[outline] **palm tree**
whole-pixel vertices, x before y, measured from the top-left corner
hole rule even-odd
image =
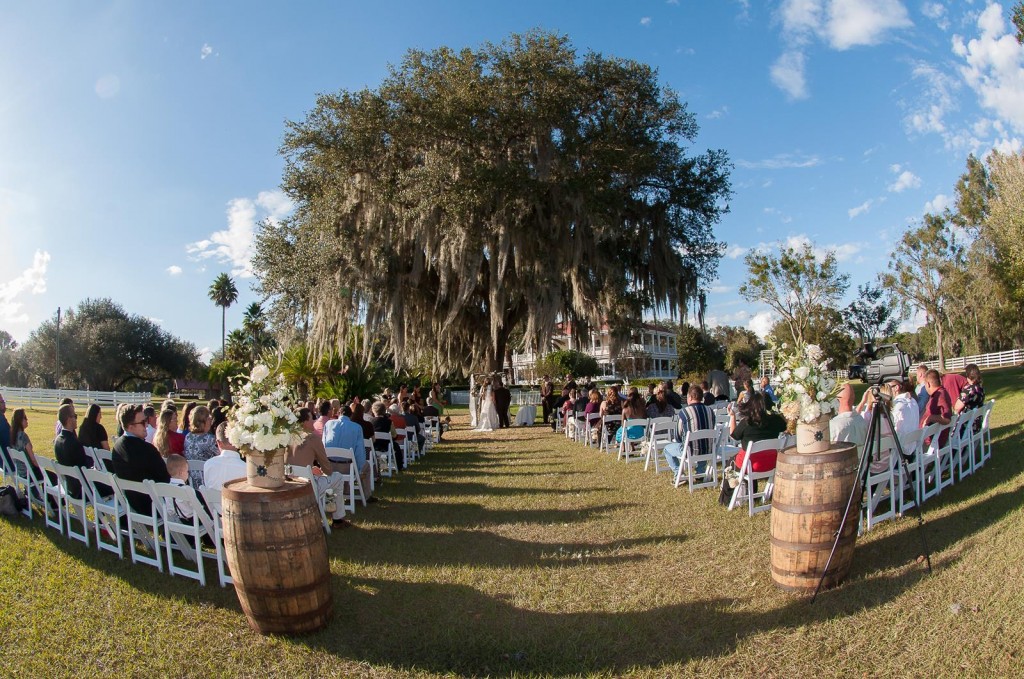
[[[276,342],[267,328],[267,318],[260,304],[253,301],[244,312],[242,329],[246,333],[250,352],[250,363],[255,364],[257,358],[276,348]]]
[[[238,291],[233,280],[225,273],[220,273],[210,287],[208,293],[209,298],[218,306],[222,307],[222,357],[226,356],[226,309],[238,300]]]

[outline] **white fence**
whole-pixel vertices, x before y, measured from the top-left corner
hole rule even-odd
[[[962,370],[969,364],[974,363],[981,369],[1008,366],[1012,366],[1024,363],[1024,351],[1016,349],[1006,351],[965,357],[947,358],[945,362],[945,371]],[[930,369],[940,369],[937,360],[923,362]]]
[[[63,398],[70,398],[78,405],[83,406],[93,403],[103,406],[114,407],[123,403],[150,403],[153,395],[147,392],[111,392],[84,390],[31,389],[0,386],[0,392],[4,397],[9,410],[16,408],[55,408]]]
[[[512,405],[535,405],[540,403],[540,390],[534,390],[511,389]],[[451,391],[449,401],[450,405],[468,406],[469,402],[469,392],[465,390]]]

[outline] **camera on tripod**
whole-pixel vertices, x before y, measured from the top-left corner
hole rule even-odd
[[[859,363],[849,366],[848,370],[850,379],[860,378],[863,382],[873,385],[878,385],[891,378],[906,379],[910,365],[910,358],[908,354],[900,349],[897,343],[876,346],[871,342],[865,342],[862,348],[853,356]]]

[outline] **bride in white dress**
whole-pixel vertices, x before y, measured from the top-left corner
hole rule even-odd
[[[474,429],[477,427],[477,406],[478,394],[476,389],[474,377],[470,375],[469,401],[470,427]]]
[[[485,379],[481,389],[480,402],[480,409],[476,431],[493,431],[499,429],[499,420],[497,411],[494,403],[490,378]]]

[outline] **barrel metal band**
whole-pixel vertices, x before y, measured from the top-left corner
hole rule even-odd
[[[236,578],[235,585],[236,590],[240,589],[247,595],[263,596],[270,597],[285,593],[292,595],[305,594],[315,591],[321,587],[330,580],[330,573],[328,572],[312,582],[304,585],[298,586],[274,588],[257,587],[239,583]]]
[[[831,503],[804,505],[792,505],[779,502],[773,499],[772,505],[773,509],[783,513],[794,514],[799,514],[820,513],[830,511],[837,511],[842,512],[845,508],[848,502],[844,500]]]
[[[770,540],[772,546],[791,551],[807,552],[831,550],[834,541],[831,539],[825,542],[809,543],[795,543],[783,540],[772,536]],[[855,544],[856,533],[852,532],[851,534],[841,537],[837,544],[840,547]]]

